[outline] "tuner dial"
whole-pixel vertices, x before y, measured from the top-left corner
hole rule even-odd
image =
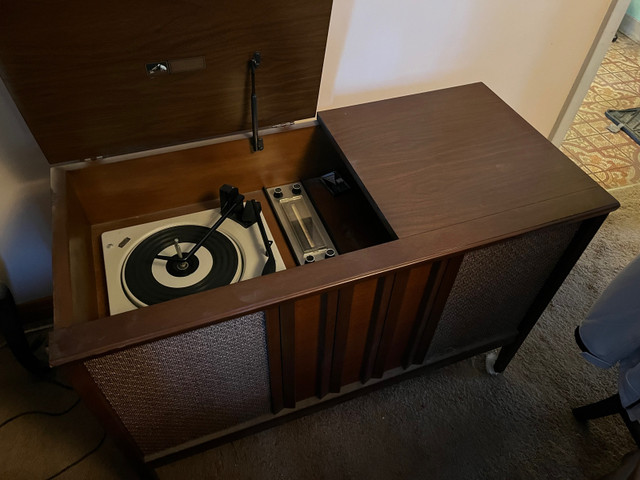
[[[281,188],[280,187],[276,187],[273,192],[273,196],[276,198],[280,198],[283,197],[283,193]]]
[[[296,195],[300,194],[301,192],[301,188],[300,184],[296,183],[292,185],[292,193]]]

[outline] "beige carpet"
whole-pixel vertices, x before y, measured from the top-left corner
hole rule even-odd
[[[295,421],[159,468],[157,472],[161,479],[204,478],[237,479],[361,479],[541,478],[596,479],[617,467],[623,455],[635,447],[621,420],[613,417],[592,421],[587,428],[573,420],[570,408],[604,398],[615,392],[616,372],[596,369],[581,358],[573,341],[573,331],[602,289],[640,250],[640,185],[612,191],[623,207],[611,215],[504,374],[493,378],[484,373],[482,356],[467,360],[433,373],[414,378]],[[0,478],[45,479],[95,447],[102,437],[102,429],[81,404],[63,417],[24,416],[0,429]],[[0,421],[28,409],[62,410],[73,403],[75,395],[58,387],[34,381],[16,365],[6,348],[0,350]],[[109,438],[99,450],[57,478],[79,478],[106,479],[132,478],[133,473]]]

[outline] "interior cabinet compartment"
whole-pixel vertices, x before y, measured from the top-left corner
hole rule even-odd
[[[327,228],[340,253],[346,253],[386,242],[397,237],[380,212],[369,203],[348,170],[343,166],[337,170],[350,187],[349,190],[334,196],[329,191],[324,185],[320,177],[314,177],[303,180],[304,185],[311,198],[316,209]]]
[[[287,269],[296,266],[263,191],[263,187],[308,179],[313,188],[313,198],[320,198],[319,212],[322,217],[344,220],[343,212],[357,212],[366,222],[356,221],[345,230],[340,221],[328,224],[330,234],[336,229],[335,237],[340,241],[339,253],[352,251],[389,240],[394,237],[383,225],[378,212],[366,201],[362,192],[343,166],[342,161],[319,128],[313,126],[286,131],[265,137],[266,150],[257,155],[251,153],[245,139],[188,150],[116,162],[87,162],[79,166],[57,167],[54,174],[55,208],[68,213],[56,217],[54,260],[55,267],[56,325],[64,327],[108,316],[107,299],[100,236],[103,232],[131,225],[136,225],[219,206],[218,189],[224,183],[236,186],[248,198],[260,201],[266,221],[282,254]],[[325,194],[315,180],[321,175],[338,169],[354,185],[347,194],[335,197]]]

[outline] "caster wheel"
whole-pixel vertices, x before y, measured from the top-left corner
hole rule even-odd
[[[488,353],[485,360],[485,366],[487,373],[494,376],[500,374],[494,370],[494,366],[498,356],[498,352],[497,351],[493,351],[489,353]]]

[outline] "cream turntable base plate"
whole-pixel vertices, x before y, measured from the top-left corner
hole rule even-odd
[[[101,239],[104,260],[110,315],[116,314],[179,297],[260,276],[266,268],[270,249],[275,265],[275,271],[285,270],[285,265],[262,213],[258,213],[261,221],[246,227],[232,218],[225,218],[216,229],[207,235],[213,225],[221,219],[221,209],[218,208],[113,230],[103,233]],[[265,247],[260,225],[264,227],[270,248]],[[186,258],[198,243],[202,244],[191,256]],[[246,202],[245,208],[252,203]]]

